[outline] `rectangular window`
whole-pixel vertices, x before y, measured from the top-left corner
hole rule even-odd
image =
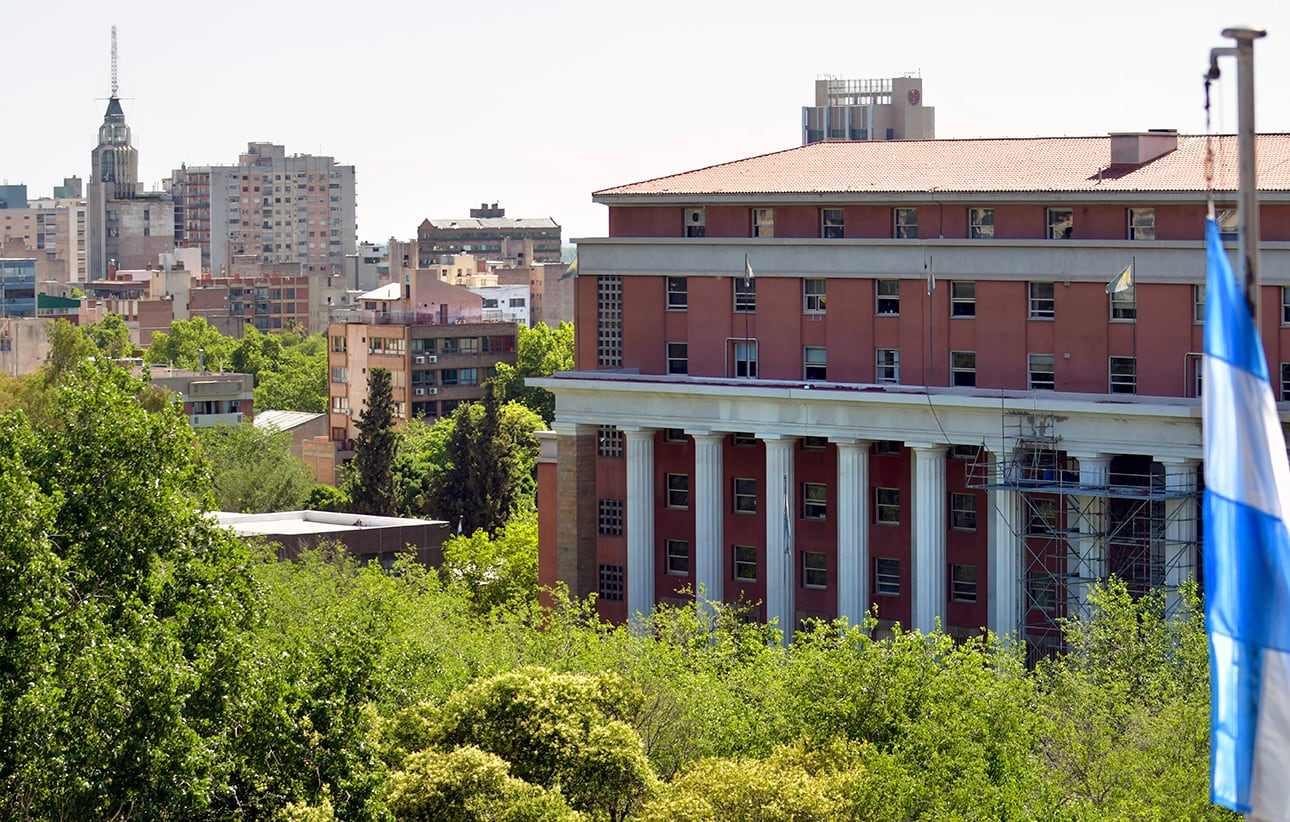
[[[975,352],[967,351],[952,351],[950,368],[951,372],[951,385],[971,387],[976,385],[975,362]]]
[[[479,347],[479,338],[471,337],[459,339],[459,353],[468,354],[474,354],[478,353]]]
[[[600,564],[599,569],[599,598],[608,601],[622,601],[624,594],[624,570],[622,565],[616,565]]]
[[[683,444],[687,443],[689,439],[684,429],[680,428],[666,428],[664,431],[664,440],[666,443],[679,444]]]
[[[1057,527],[1057,513],[1055,500],[1051,498],[1030,496],[1026,498],[1029,511],[1027,526],[1027,533],[1034,535],[1052,535]]]
[[[1110,393],[1136,394],[1136,357],[1110,357],[1109,363],[1110,385]]]
[[[734,433],[732,436],[732,447],[755,447],[757,442],[755,435],[747,433]]]
[[[1109,294],[1111,319],[1115,321],[1136,321],[1136,287],[1132,286]]]
[[[734,291],[734,311],[747,313],[756,311],[756,278],[736,277],[733,279]]]
[[[1053,390],[1055,386],[1055,354],[1044,354],[1030,353],[1028,357],[1028,385],[1031,390]]]
[[[1073,234],[1073,209],[1067,208],[1048,208],[1047,213],[1047,239],[1053,240],[1070,239]]]
[[[440,377],[440,384],[444,386],[455,386],[459,384],[459,374],[457,369],[441,369],[439,373]]]
[[[479,384],[478,369],[474,368],[464,368],[459,370],[459,385],[473,386]]]
[[[950,500],[951,510],[951,527],[956,530],[969,531],[975,531],[977,526],[976,494],[971,493],[953,492]]]
[[[734,377],[757,378],[757,342],[735,342],[734,347]]]
[[[751,210],[751,236],[769,238],[774,237],[774,210],[771,208],[755,208]]]
[[[827,381],[826,348],[807,346],[803,348],[804,364],[804,380],[810,380]]]
[[[1216,221],[1219,227],[1221,239],[1225,241],[1235,241],[1239,239],[1239,213],[1237,208],[1218,208],[1216,212]]]
[[[733,549],[733,576],[736,581],[753,582],[757,581],[757,549],[752,546],[743,546],[735,545]]]
[[[821,209],[821,237],[839,239],[844,237],[844,209]]]
[[[681,509],[687,509],[689,500],[689,476],[685,474],[674,474],[668,473],[666,477],[666,504],[668,508]]]
[[[874,594],[882,596],[899,596],[901,588],[900,579],[900,559],[875,557],[874,562]]]
[[[623,501],[616,499],[599,499],[598,504],[598,526],[600,535],[621,535],[623,531]]]
[[[347,338],[344,336],[331,336],[330,340],[331,340],[330,350],[334,353],[345,353],[347,350]]]
[[[1279,400],[1283,402],[1290,401],[1290,363],[1281,363],[1280,368],[1280,372],[1281,376]]]
[[[734,478],[733,483],[733,500],[735,513],[755,514],[757,510],[757,483],[755,479],[745,478]]]
[[[1193,285],[1193,296],[1194,308],[1193,319],[1195,323],[1204,323],[1205,314],[1206,284]],[[1282,313],[1283,317],[1282,324],[1287,324],[1287,319],[1290,319],[1290,315],[1287,315],[1286,290],[1283,286],[1282,293]]]
[[[800,441],[802,451],[822,451],[827,450],[828,444],[828,438],[820,436],[805,436]]]
[[[895,208],[894,213],[894,238],[899,239],[915,239],[919,238],[918,221],[918,208]]]
[[[821,552],[802,551],[802,582],[804,587],[809,588],[822,589],[827,588],[827,566],[826,555]]]
[[[1155,240],[1155,215],[1154,208],[1130,208],[1128,212],[1128,240]]]
[[[348,382],[348,367],[331,367],[331,382],[342,384]]]
[[[876,383],[898,384],[899,380],[899,349],[876,349]]]
[[[900,311],[899,280],[881,279],[876,281],[876,314],[881,315],[898,315]]]
[[[688,374],[688,342],[667,342],[666,347],[667,373],[683,375]]]
[[[880,440],[873,443],[871,449],[874,456],[897,456],[901,453],[902,442],[895,440]]]
[[[1029,296],[1029,319],[1053,319],[1055,315],[1055,284],[1050,282],[1030,282],[1028,286]]]
[[[950,313],[951,317],[975,317],[975,282],[953,281],[950,285],[950,296],[951,300]]]
[[[597,368],[613,368],[622,366],[622,275],[599,275],[597,279]]]
[[[685,540],[667,539],[666,544],[666,573],[670,575],[689,576],[690,565],[689,543]]]
[[[1047,613],[1054,613],[1056,609],[1057,596],[1056,583],[1052,576],[1042,569],[1032,569],[1027,572],[1026,586],[1027,610],[1037,610]]]
[[[688,309],[688,280],[684,277],[666,277],[667,297],[666,310],[682,311]]]
[[[705,236],[705,227],[706,217],[704,208],[701,207],[697,208],[688,208],[684,210],[684,236],[691,238],[701,238]]]
[[[1282,316],[1281,325],[1290,325],[1290,287],[1281,287],[1281,310]]]
[[[822,278],[804,278],[803,283],[803,313],[810,314],[824,314],[826,310],[826,280]]]
[[[977,601],[976,567],[972,565],[965,565],[951,564],[949,569],[950,589],[950,600],[956,602],[973,603]]]
[[[599,426],[598,437],[598,456],[609,458],[621,458],[623,454],[623,432],[614,426]]]
[[[887,488],[877,487],[875,491],[875,523],[889,525],[898,525],[900,521],[900,488]]]
[[[803,519],[823,520],[827,517],[827,486],[823,483],[807,483],[802,484],[803,503],[802,514]]]
[[[994,208],[968,208],[968,237],[972,239],[994,238]]]

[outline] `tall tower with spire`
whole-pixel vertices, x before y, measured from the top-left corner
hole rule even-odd
[[[89,234],[87,249],[87,280],[109,278],[112,269],[137,269],[157,264],[159,255],[174,251],[174,202],[168,195],[145,193],[138,179],[138,158],[119,98],[117,32],[114,25],[111,30],[111,94],[98,136],[98,143],[91,153],[91,174],[87,188],[87,210]]]
[[[130,199],[138,193],[138,163],[137,150],[131,145],[131,132],[126,122],[118,94],[118,66],[117,31],[114,25],[111,30],[111,93],[103,122],[99,129],[98,143],[91,155],[92,171],[90,181],[102,184],[105,196],[110,199]]]

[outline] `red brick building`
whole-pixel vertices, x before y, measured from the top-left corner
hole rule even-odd
[[[1206,168],[1211,170],[1220,223],[1235,232],[1236,140],[1151,132],[1082,138],[821,143],[594,193],[609,209],[609,238],[581,240],[576,294],[577,370],[544,381],[556,395],[557,467],[546,472],[543,581],[564,580],[576,594],[598,593],[601,614],[616,621],[701,588],[710,599],[759,601],[759,615],[791,630],[800,618],[846,616],[854,622],[875,605],[880,620],[925,629],[1021,631],[1036,649],[1055,641],[1057,620],[1082,608],[1089,585],[1114,573],[1138,588],[1176,588],[1199,572],[1198,497],[1201,449],[1199,390],[1205,263]],[[1290,387],[1290,135],[1258,138],[1263,240],[1263,331],[1272,369]],[[1132,286],[1111,294],[1107,283],[1131,265]]]

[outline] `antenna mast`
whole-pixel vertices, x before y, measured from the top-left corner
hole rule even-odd
[[[117,36],[117,29],[114,24],[111,28],[111,97],[117,97],[118,91],[118,59]]]

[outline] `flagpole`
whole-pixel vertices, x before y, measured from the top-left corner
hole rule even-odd
[[[1260,230],[1256,170],[1253,47],[1254,40],[1264,37],[1267,31],[1248,27],[1225,28],[1220,34],[1237,42],[1235,47],[1211,49],[1209,79],[1216,79],[1220,76],[1218,61],[1219,56],[1235,56],[1237,64],[1238,107],[1239,191],[1239,237],[1238,252],[1241,274],[1247,305],[1258,329],[1260,322],[1261,295],[1260,291],[1259,252]]]

